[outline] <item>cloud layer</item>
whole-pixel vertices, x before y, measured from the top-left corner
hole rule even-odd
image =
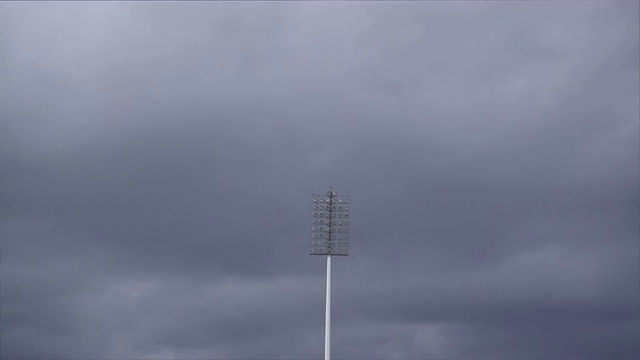
[[[252,359],[321,357],[323,352],[324,260],[309,256],[310,194],[332,186],[353,199],[351,256],[334,260],[333,353],[334,358],[635,359],[640,353],[640,275],[639,7],[637,2],[389,3],[90,3],[0,3],[0,113],[1,357],[9,359],[197,358]]]

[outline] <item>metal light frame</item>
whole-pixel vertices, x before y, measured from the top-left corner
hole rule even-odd
[[[350,224],[350,196],[338,196],[334,190],[330,189],[323,195],[313,195],[312,202],[311,250],[310,255],[319,255],[348,256],[350,235],[349,236]]]

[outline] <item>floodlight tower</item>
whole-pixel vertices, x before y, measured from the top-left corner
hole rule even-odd
[[[349,240],[349,228],[350,224],[349,213],[349,205],[350,201],[349,196],[338,196],[331,187],[324,195],[312,195],[312,202],[313,213],[312,224],[311,255],[319,255],[326,256],[327,262],[326,287],[326,296],[324,360],[330,360],[330,339],[331,305],[331,256],[348,256]]]

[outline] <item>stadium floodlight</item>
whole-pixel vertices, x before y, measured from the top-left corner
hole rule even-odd
[[[326,239],[326,241],[312,241],[311,246],[312,246],[310,255],[319,255],[326,256],[327,262],[326,289],[325,334],[325,353],[324,360],[330,360],[330,329],[331,307],[331,256],[348,256],[349,240],[348,236],[350,223],[349,218],[349,205],[350,201],[349,196],[340,196],[331,188],[322,195],[312,195],[312,206],[313,212],[312,225],[312,239]]]

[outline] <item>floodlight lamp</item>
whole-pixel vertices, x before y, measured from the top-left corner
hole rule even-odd
[[[345,199],[345,203],[349,203],[349,199],[347,199],[349,198]]]

